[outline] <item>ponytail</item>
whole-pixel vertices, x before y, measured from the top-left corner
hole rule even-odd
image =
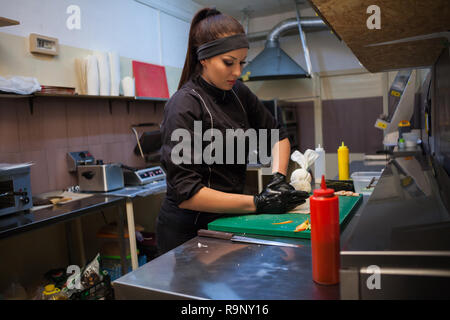
[[[234,18],[224,14],[214,8],[203,8],[195,14],[191,23],[189,34],[188,45],[185,61],[178,87],[178,90],[195,75],[199,74],[201,71],[201,65],[198,60],[197,49],[200,45],[229,35],[240,33],[245,33],[241,24]]]

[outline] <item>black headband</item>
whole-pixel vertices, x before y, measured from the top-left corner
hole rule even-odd
[[[218,39],[204,44],[198,47],[197,51],[198,59],[199,60],[207,59],[220,54],[234,50],[244,48],[249,48],[249,44],[247,38],[245,34],[236,34],[231,36]]]

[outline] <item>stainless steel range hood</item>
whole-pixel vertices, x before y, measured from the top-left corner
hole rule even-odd
[[[263,51],[249,63],[249,65],[244,68],[242,75],[243,81],[272,80],[281,79],[304,78],[308,77],[307,72],[301,67],[280,48],[278,41],[276,42],[267,42]]]
[[[253,59],[244,69],[242,73],[242,80],[247,81],[270,80],[282,79],[303,78],[310,77],[309,74],[280,48],[279,40],[280,36],[288,31],[299,27],[298,19],[292,18],[283,21],[273,28],[267,36],[265,47],[262,52]],[[327,28],[326,24],[319,18],[303,18],[300,23],[305,30],[323,30]]]

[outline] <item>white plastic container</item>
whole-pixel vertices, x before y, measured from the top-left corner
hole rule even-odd
[[[325,152],[323,148],[319,144],[317,148],[315,150],[319,155],[319,156],[314,163],[314,174],[315,182],[316,184],[320,184],[322,176],[323,174],[324,176],[326,172],[325,159]]]
[[[413,147],[417,146],[418,138],[418,137],[417,133],[410,132],[408,133],[403,133],[403,138],[405,139],[405,143],[406,147]]]
[[[351,178],[353,181],[356,194],[357,193],[365,194],[366,195],[370,195],[378,181],[381,176],[382,172],[353,172],[355,173],[351,174]],[[370,188],[367,188],[369,185],[370,184]],[[373,181],[371,179],[375,178]]]

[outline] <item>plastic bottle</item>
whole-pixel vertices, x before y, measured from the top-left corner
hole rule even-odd
[[[348,180],[349,178],[349,151],[348,147],[344,145],[343,141],[342,144],[338,149],[338,162],[339,180]]]
[[[45,300],[67,300],[67,296],[61,292],[62,291],[58,288],[56,288],[54,284],[49,284],[44,287],[44,291],[42,293],[42,299]]]
[[[334,190],[326,188],[325,176],[322,176],[321,189],[315,189],[313,194],[310,198],[311,226],[312,265],[313,280],[318,284],[327,285],[331,285],[339,283],[340,251],[340,237],[339,214],[339,201],[338,197],[334,195]]]
[[[322,175],[325,175],[326,170],[325,161],[325,152],[321,145],[319,144],[317,148],[315,150],[319,155],[319,156],[314,163],[314,171],[315,183],[320,184]]]

